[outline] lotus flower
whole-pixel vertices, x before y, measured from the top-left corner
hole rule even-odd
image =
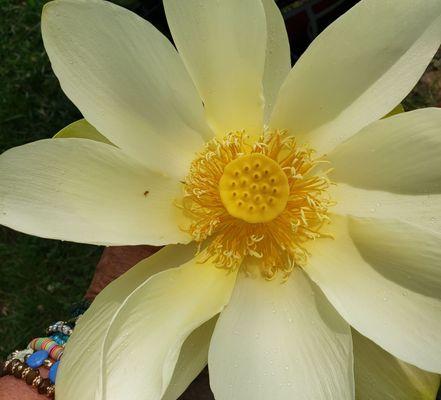
[[[291,70],[287,36],[280,13],[272,0],[163,0],[175,47],[149,23],[120,7],[98,0],[56,0],[45,5],[42,22],[44,44],[62,88],[86,118],[65,128],[55,139],[39,141],[6,151],[0,158],[0,222],[17,230],[43,237],[104,245],[167,245],[163,250],[139,264],[105,289],[84,315],[67,346],[57,380],[57,400],[176,399],[208,362],[211,387],[217,400],[351,399],[418,398],[433,398],[440,378],[426,371],[441,373],[441,110],[428,108],[383,118],[411,91],[441,43],[441,2],[437,0],[363,0],[321,33]]]

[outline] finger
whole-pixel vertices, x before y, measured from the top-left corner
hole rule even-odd
[[[91,284],[85,296],[89,300],[93,300],[98,293],[112,281],[121,275],[133,266],[143,259],[151,255],[157,251],[159,247],[140,245],[142,246],[125,246],[109,247],[105,249],[98,264]]]
[[[7,376],[0,378],[0,400],[41,400],[47,398],[43,395],[38,394],[37,390],[31,386],[28,385],[24,382],[12,376]]]

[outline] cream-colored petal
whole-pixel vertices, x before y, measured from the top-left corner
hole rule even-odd
[[[287,282],[283,283],[278,279],[271,281],[264,280],[260,275],[251,278],[240,274],[230,302],[221,315],[215,329],[209,351],[210,384],[217,400],[266,400],[270,399],[285,400],[291,399],[338,400],[353,399],[352,345],[350,328],[330,304],[317,286],[299,269],[295,269]]]
[[[266,56],[263,83],[264,97],[265,101],[264,120],[266,125],[268,122],[280,88],[291,68],[290,47],[284,19],[277,5],[274,0],[262,0],[265,12],[267,31]]]
[[[100,133],[91,125],[84,119],[81,119],[70,124],[58,132],[53,138],[77,138],[88,139],[108,144],[112,144],[107,138]]]
[[[441,233],[441,194],[419,195],[408,195],[391,193],[382,191],[368,190],[355,188],[345,184],[338,184],[330,189],[332,198],[336,201],[336,205],[330,210],[334,213],[342,215],[350,215],[360,217],[366,217],[380,219],[394,219],[416,225],[423,229],[436,232]]]
[[[417,82],[441,43],[441,2],[437,0],[416,1],[412,0],[389,1],[379,0],[365,0],[360,2],[321,33],[314,41],[292,69],[281,89],[270,124],[273,129],[288,129],[291,134],[308,143],[320,153],[326,153],[368,124],[381,118],[395,107],[410,91]]]
[[[420,368],[433,372],[441,372],[441,343],[439,339],[441,328],[441,300],[415,291],[400,284],[400,268],[395,264],[393,270],[388,271],[388,280],[383,272],[400,259],[397,247],[390,246],[394,251],[383,260],[379,255],[377,247],[382,238],[368,242],[361,240],[363,231],[368,235],[367,229],[373,229],[375,225],[380,225],[382,221],[338,217],[334,215],[329,230],[335,239],[320,239],[310,245],[311,255],[305,270],[313,280],[317,283],[340,314],[357,330],[397,357]],[[394,271],[398,279],[391,280]],[[409,243],[404,243],[401,251],[405,252],[404,247]],[[430,289],[425,287],[426,293],[430,293]],[[422,278],[418,284],[424,283]],[[386,244],[385,250],[389,250]]]
[[[176,400],[185,390],[196,377],[197,377],[207,364],[208,358],[208,353],[211,337],[217,321],[217,315],[193,331],[188,337],[182,346],[171,381],[164,395],[160,400]]]
[[[360,219],[351,225],[351,235],[353,242],[364,259],[383,276],[392,281],[399,284],[403,287],[430,297],[441,299],[441,234],[430,232],[400,221],[385,220]]]
[[[336,148],[328,157],[334,169],[331,178],[337,182],[342,182],[362,188],[410,194],[441,193],[441,108],[427,108],[404,113],[374,122]]]
[[[194,256],[196,249],[194,244],[188,245],[169,245],[135,265],[119,278],[114,281],[99,294],[88,310],[79,321],[76,329],[69,341],[66,354],[62,361],[57,377],[57,395],[65,400],[76,399],[93,400],[102,399],[102,386],[100,382],[101,378],[98,374],[100,369],[101,359],[100,355],[103,349],[103,337],[112,322],[112,317],[117,312],[128,296],[147,280],[153,276],[170,268],[175,268],[191,260]],[[95,327],[94,319],[98,323]],[[75,350],[70,352],[70,348]]]
[[[149,273],[149,268],[164,269],[159,265],[176,266],[182,257],[176,255],[177,249],[173,248],[155,258],[149,258],[110,285],[100,293],[90,308],[82,317],[67,345],[60,368],[60,376],[57,382],[57,395],[64,400],[119,400],[123,399],[158,400],[163,396],[171,379],[182,345],[191,332],[220,312],[228,300],[235,281],[235,274],[228,274],[208,263],[202,265],[193,259],[178,268],[173,268],[154,274]]]
[[[262,81],[264,73],[266,42],[266,30],[265,13],[261,0],[203,0],[164,0],[166,15],[174,41],[197,88],[204,103],[207,120],[217,135],[221,136],[231,131],[244,129],[251,134],[261,134],[263,126],[263,96]]]
[[[175,206],[174,201],[182,195],[181,183],[151,171],[143,165],[132,159],[116,147],[90,140],[70,138],[42,140],[8,150],[0,156],[0,223],[26,233],[48,238],[104,245],[124,245],[147,244],[158,245],[171,243],[188,242],[191,238],[179,228],[185,221],[182,211]]]
[[[359,400],[435,400],[440,381],[439,375],[424,371],[418,368],[404,362],[394,357],[373,342],[356,331],[352,330],[354,353],[355,385],[356,399]]]
[[[57,0],[47,4],[43,9],[42,26],[43,40],[54,71],[60,81],[63,90],[79,109],[87,120],[113,143],[151,169],[164,172],[180,178],[186,174],[189,164],[203,144],[203,139],[211,136],[205,121],[201,100],[177,52],[168,40],[148,22],[129,11],[112,3],[99,0]]]

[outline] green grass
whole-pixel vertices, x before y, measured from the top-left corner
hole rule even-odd
[[[100,251],[99,247],[46,240],[18,233],[1,226],[0,231],[0,359],[15,348],[26,346],[28,340],[42,334],[46,326],[53,321],[68,317],[71,305],[81,299],[91,279]],[[12,147],[36,140],[50,137],[67,124],[81,117],[78,111],[61,91],[57,80],[53,74],[42,44],[39,22],[43,0],[18,1],[0,0],[0,152]]]

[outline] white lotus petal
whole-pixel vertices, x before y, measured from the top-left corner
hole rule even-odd
[[[183,257],[176,248],[171,248],[142,262],[111,284],[100,293],[90,308],[82,317],[66,347],[57,384],[57,393],[63,400],[118,400],[127,398],[141,400],[157,400],[163,396],[171,379],[182,345],[190,333],[221,311],[228,301],[236,276],[214,267],[211,263],[199,264],[194,258],[178,268],[172,268],[165,270],[159,265],[176,266]],[[149,268],[163,271],[154,275],[149,272]],[[129,381],[130,385],[120,384]]]
[[[435,108],[427,108],[404,113],[375,122],[366,127],[347,141],[337,147],[328,157],[334,169],[331,178],[336,181],[367,189],[382,190],[398,193],[410,194],[441,193],[441,109]]]
[[[434,400],[437,393],[440,381],[439,375],[424,371],[418,368],[404,362],[394,357],[382,349],[373,342],[353,329],[354,359],[356,400],[414,400],[418,399],[427,400]]]
[[[441,299],[441,234],[427,231],[400,221],[386,220],[382,221],[374,220],[377,224],[369,220],[358,220],[351,228],[351,237],[363,258],[382,275],[403,287],[430,297]]]
[[[319,239],[309,246],[311,256],[305,270],[320,287],[333,305],[346,320],[350,324],[361,333],[395,356],[409,363],[431,372],[441,372],[441,345],[439,339],[441,328],[441,299],[429,297],[430,288],[422,286],[423,279],[417,284],[421,289],[425,289],[425,295],[398,284],[402,278],[398,263],[403,260],[398,253],[398,249],[390,244],[380,245],[381,241],[387,236],[369,240],[369,230],[378,225],[381,230],[381,221],[355,218],[344,218],[333,215],[329,229],[335,239]],[[381,245],[385,251],[393,250],[387,257],[382,252]],[[391,264],[394,268],[387,272],[388,280],[384,272]],[[411,253],[411,249],[403,250],[404,254]],[[394,271],[396,276],[393,282]]]
[[[355,188],[344,184],[338,184],[330,189],[332,198],[336,201],[336,205],[330,210],[334,213],[342,215],[350,215],[360,217],[372,217],[378,219],[395,219],[412,224],[431,231],[441,233],[441,194],[419,195],[408,195],[391,193],[382,191],[368,190]]]
[[[279,280],[267,281],[259,276],[255,277],[239,276],[230,302],[221,315],[215,329],[209,353],[209,366],[211,387],[217,400],[239,399],[243,400],[292,399],[341,400],[353,398],[352,346],[350,329],[320,291],[305,275],[300,269],[296,269],[285,284]]]
[[[167,18],[174,41],[201,96],[205,106],[207,120],[217,135],[222,136],[229,132],[243,129],[252,134],[261,134],[263,126],[263,105],[262,82],[265,64],[266,32],[265,12],[261,0],[203,0],[164,0]]]
[[[179,228],[186,222],[182,213],[173,202],[182,195],[181,183],[151,171],[113,146],[86,139],[68,138],[42,140],[8,150],[0,156],[0,223],[23,232],[49,238],[104,245],[123,245],[146,244],[157,245],[189,241],[190,237]]]
[[[167,246],[129,269],[124,275],[113,281],[107,286],[106,290],[102,291],[78,322],[77,326],[66,347],[67,351],[57,374],[57,396],[67,400],[74,399],[95,400],[100,398],[100,390],[97,386],[100,379],[99,372],[101,359],[98,355],[102,352],[103,337],[108,329],[112,321],[111,317],[116,313],[128,296],[149,278],[170,268],[174,268],[192,259],[196,248],[194,244],[189,245],[173,245]],[[76,350],[69,353],[70,347]],[[92,314],[94,318],[88,318]],[[87,331],[88,326],[92,329]],[[89,355],[94,353],[95,357]]]
[[[170,42],[149,23],[126,9],[101,0],[55,0],[44,7],[42,19],[42,31],[45,47],[63,90],[79,109],[87,120],[113,143],[150,168],[179,177],[186,175],[189,164],[203,144],[203,139],[212,136],[204,120],[201,100],[179,56]]]
[[[274,105],[280,88],[291,68],[290,47],[284,20],[279,8],[274,0],[262,0],[266,17],[267,34],[266,51],[266,57],[263,81],[264,97],[265,101],[264,122],[268,123]]]
[[[164,395],[161,400],[176,400],[207,365],[208,357],[208,353],[211,337],[217,321],[217,315],[193,331],[186,340],[182,346],[176,366],[170,383]]]
[[[416,1],[412,0],[389,1],[379,0],[363,0],[323,31],[314,41],[298,61],[282,86],[270,123],[272,129],[288,129],[290,133],[307,142],[320,153],[327,153],[340,143],[370,123],[379,119],[393,109],[410,91],[420,78],[441,43],[441,2],[437,0]]]

